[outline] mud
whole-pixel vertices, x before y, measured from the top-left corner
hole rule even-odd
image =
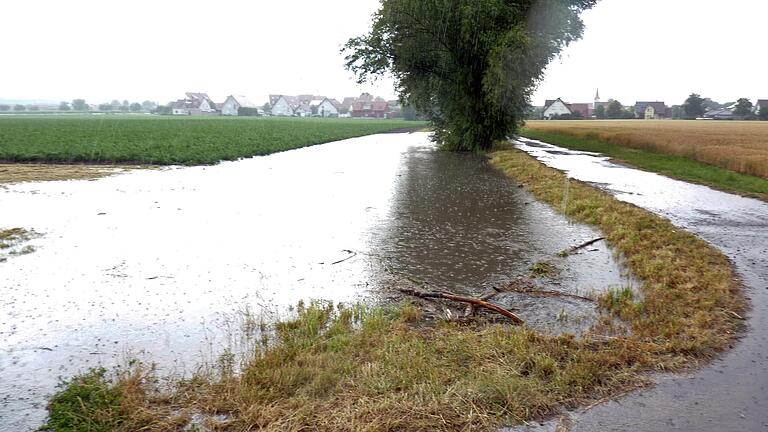
[[[744,338],[720,358],[703,368],[687,375],[659,375],[657,385],[590,409],[573,413],[568,421],[568,430],[579,431],[768,431],[768,336],[764,330],[768,327],[768,203],[732,195],[615,164],[600,155],[567,150],[537,141],[521,139],[514,144],[547,165],[563,171],[570,177],[590,183],[609,192],[619,199],[640,206],[669,219],[676,225],[696,234],[720,250],[730,258],[743,282],[752,307],[747,320],[748,330]],[[532,431],[556,430],[562,418],[545,424],[521,429]]]
[[[557,271],[535,280],[537,286],[580,294],[632,283],[621,271],[611,252],[601,243],[570,257],[558,258],[557,252],[599,236],[591,227],[570,224],[491,168],[483,156],[436,153],[425,133],[370,136],[212,166],[134,171],[103,179],[15,184],[0,190],[0,227],[25,227],[42,235],[27,242],[35,251],[0,263],[0,431],[36,429],[44,419],[46,400],[60,380],[94,365],[112,366],[132,358],[157,363],[162,373],[184,374],[237,342],[232,332],[247,313],[258,321],[278,318],[299,301],[315,298],[343,302],[377,302],[391,299],[394,285],[417,279],[453,292],[474,294],[529,274],[532,264],[549,260]],[[534,327],[546,331],[579,331],[588,326],[596,311],[590,302],[510,294],[507,302]]]

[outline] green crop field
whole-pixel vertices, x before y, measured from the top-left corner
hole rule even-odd
[[[266,118],[116,116],[52,116],[40,117],[0,116],[0,161],[11,162],[110,163],[171,164],[210,164],[220,161],[267,154],[343,139],[407,128],[420,127],[423,123],[400,120]]]

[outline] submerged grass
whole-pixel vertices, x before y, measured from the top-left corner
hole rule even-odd
[[[696,237],[673,227],[669,222],[590,187],[571,182],[566,216],[601,228],[609,242],[625,259],[634,274],[644,279],[642,303],[620,290],[602,299],[603,306],[627,319],[633,333],[588,334],[583,337],[541,335],[527,328],[495,325],[443,323],[427,329],[419,324],[419,311],[411,305],[389,308],[339,308],[325,302],[299,308],[296,318],[275,324],[270,342],[260,346],[245,360],[239,373],[229,366],[175,382],[170,388],[158,389],[148,377],[133,381],[137,385],[127,386],[125,374],[100,382],[105,391],[120,391],[121,401],[114,430],[172,430],[188,422],[193,413],[221,414],[225,417],[207,425],[216,430],[296,431],[301,430],[352,431],[491,430],[592,401],[645,383],[640,372],[654,370],[674,370],[689,366],[722,350],[733,338],[740,324],[729,312],[742,313],[745,305],[727,259]],[[492,154],[492,164],[527,186],[533,194],[557,208],[563,198],[564,176],[518,151],[503,151]],[[71,417],[70,411],[102,412],[93,408],[51,403],[51,420]],[[609,328],[613,318],[606,315],[602,327]],[[56,430],[77,430],[68,426]]]
[[[420,127],[424,123],[399,120],[326,119],[194,117],[122,116],[84,116],[26,117],[0,116],[0,161],[13,162],[107,163],[170,164],[209,164],[246,157],[261,155],[344,139],[399,129]]]
[[[722,164],[697,156],[704,149],[711,148],[702,143],[701,149],[691,143],[692,137],[683,138],[686,146],[680,143],[679,147],[671,144],[661,145],[641,145],[640,137],[653,141],[656,130],[652,128],[642,134],[636,130],[630,139],[618,131],[611,129],[600,132],[600,124],[588,129],[568,125],[548,126],[538,122],[529,124],[521,133],[523,136],[575,150],[598,152],[622,162],[650,171],[736,193],[768,199],[768,171],[759,170],[742,168],[737,170],[743,165],[734,165],[723,159]],[[739,153],[748,151],[737,146],[729,147],[723,143],[718,149],[719,154],[737,157]],[[742,166],[751,167],[763,159],[768,170],[768,142],[765,141],[763,154],[750,155],[752,163]],[[663,124],[687,125],[692,122],[667,122]],[[684,153],[691,145],[693,154]],[[664,138],[673,142],[674,136]],[[758,141],[754,146],[761,146]],[[687,131],[689,135],[695,132]]]

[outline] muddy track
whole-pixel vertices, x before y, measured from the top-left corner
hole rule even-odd
[[[568,150],[531,140],[521,139],[516,145],[549,166],[566,172],[570,177],[590,183],[612,194],[618,199],[632,203],[669,219],[676,225],[698,235],[728,256],[742,280],[752,308],[747,318],[747,333],[728,352],[703,368],[686,375],[659,375],[657,385],[589,409],[571,413],[567,421],[558,420],[526,430],[554,430],[559,427],[574,431],[719,431],[728,430],[759,431],[768,430],[768,338],[764,330],[768,325],[768,203],[729,194],[667,178],[659,175],[617,165],[598,155]]]

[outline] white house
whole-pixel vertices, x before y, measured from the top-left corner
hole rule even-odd
[[[563,115],[569,115],[573,114],[573,113],[566,103],[559,98],[555,100],[550,100],[546,101],[544,110],[542,115],[544,119],[548,120],[556,116]]]
[[[247,97],[240,95],[229,95],[221,108],[222,115],[231,116],[239,116],[239,108],[249,108],[258,109],[258,107],[250,101]]]
[[[288,96],[280,95],[274,95],[270,97],[271,111],[272,116],[292,116],[296,115],[294,105],[291,101],[292,97]]]
[[[216,106],[215,104],[206,93],[200,93],[186,92],[186,98],[178,100],[172,104],[172,115],[210,115],[216,113]]]
[[[312,114],[313,115],[321,117],[339,117],[339,111],[337,107],[331,100],[327,98],[321,99],[314,99],[309,103]]]

